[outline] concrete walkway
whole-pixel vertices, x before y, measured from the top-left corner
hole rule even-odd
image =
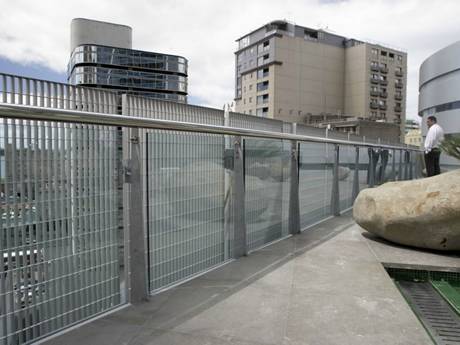
[[[432,344],[431,340],[387,274],[381,263],[406,264],[459,267],[459,258],[400,247],[381,241],[362,231],[349,216],[341,216],[327,221],[301,234],[281,241],[180,286],[152,297],[150,302],[128,307],[116,313],[90,323],[50,340],[45,344],[81,344],[178,345],[231,344],[244,345],[283,344],[309,344],[313,345],[332,344],[349,345],[392,344],[417,345]]]

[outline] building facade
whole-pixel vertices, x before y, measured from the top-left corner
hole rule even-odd
[[[420,147],[421,147],[422,143],[422,137],[421,130],[419,129],[412,129],[408,131],[405,136],[405,143],[409,145]]]
[[[68,82],[72,84],[116,90],[122,93],[134,94],[184,103],[187,103],[187,75],[188,61],[184,57],[144,51],[132,49],[132,29],[128,26],[78,18],[71,21],[71,54],[68,66]]]
[[[429,57],[423,62],[420,68],[419,83],[419,115],[422,119],[422,134],[425,138],[427,131],[426,120],[428,116],[435,115],[439,123],[444,130],[446,137],[454,135],[460,135],[460,41],[458,41],[440,50]],[[458,167],[459,162],[456,160],[443,154],[441,156],[441,164],[448,168],[451,167]]]
[[[295,122],[308,123],[308,119],[320,115],[361,117],[398,124],[404,134],[407,64],[407,54],[401,51],[344,37],[321,30],[316,30],[292,24],[285,21],[274,21],[263,26],[237,40],[238,48],[235,54],[235,91],[236,111],[243,113]]]

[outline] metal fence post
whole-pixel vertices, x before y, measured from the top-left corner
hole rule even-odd
[[[409,178],[410,180],[414,179],[414,163],[415,161],[413,155],[411,151],[408,151],[409,163]]]
[[[404,151],[404,180],[408,180],[409,178],[409,151]]]
[[[368,149],[369,155],[369,164],[368,179],[368,183],[369,187],[374,187],[375,183],[375,173],[374,154],[375,154],[373,149],[371,148]]]
[[[341,215],[340,214],[340,206],[339,183],[339,153],[340,149],[338,144],[334,144],[334,154],[333,177],[332,191],[331,200],[331,211],[332,215],[337,216]]]
[[[356,153],[355,154],[355,159],[354,174],[352,192],[352,199],[354,203],[354,201],[358,195],[360,191],[359,184],[359,153],[360,149],[357,145],[355,148]]]
[[[125,170],[125,187],[128,191],[128,208],[125,213],[127,217],[125,223],[128,239],[128,263],[127,272],[128,296],[129,302],[134,303],[144,301],[148,298],[148,287],[147,274],[148,270],[146,258],[148,239],[144,231],[143,220],[144,207],[142,201],[142,190],[140,146],[139,129],[133,128],[128,131],[129,137],[127,145],[129,158],[126,163]]]
[[[294,234],[300,233],[300,213],[299,202],[300,204],[299,195],[299,143],[294,139],[291,143],[291,163],[290,186],[289,209],[289,233]]]
[[[396,181],[396,156],[395,158],[396,151],[394,148],[392,151],[392,175],[391,180]]]
[[[244,157],[243,140],[241,136],[236,136],[234,139],[234,158],[233,185],[234,187],[232,192],[234,205],[233,209],[234,239],[234,256],[236,258],[247,255],[246,225],[245,218],[245,184],[244,177],[245,173],[244,168]]]

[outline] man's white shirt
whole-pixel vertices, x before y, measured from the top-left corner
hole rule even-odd
[[[443,140],[444,136],[444,132],[442,128],[436,123],[429,128],[429,129],[427,133],[424,145],[424,148],[426,153],[430,152],[433,148],[438,148],[441,141]]]

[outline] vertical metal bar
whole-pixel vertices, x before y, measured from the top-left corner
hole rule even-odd
[[[410,166],[409,171],[409,178],[410,180],[414,179],[414,156],[412,151],[408,151],[409,161]]]
[[[333,176],[331,196],[331,211],[332,215],[337,216],[341,215],[340,214],[340,205],[339,176],[338,178],[339,170],[339,162],[340,148],[338,144],[334,144],[334,155]]]
[[[355,155],[354,174],[353,178],[352,197],[352,202],[354,202],[360,191],[359,180],[359,157],[360,147],[356,145],[355,150]]]
[[[398,150],[399,152],[399,165],[398,176],[398,180],[403,180],[403,152],[402,150]]]
[[[391,179],[392,181],[396,181],[396,150],[394,149],[392,149],[392,174]]]
[[[2,100],[1,98],[2,103],[7,103],[8,97],[7,98],[8,93],[7,84],[7,78],[4,74],[0,75],[2,82],[1,90]]]
[[[369,163],[368,180],[368,184],[370,188],[374,187],[375,183],[375,163],[374,159],[375,153],[373,148],[368,148],[369,156]]]
[[[295,140],[291,140],[291,146],[290,183],[289,206],[289,232],[292,234],[297,234],[301,232],[300,225],[300,215],[299,182],[299,143]]]
[[[247,235],[245,217],[245,192],[244,173],[245,175],[244,166],[244,154],[243,144],[241,136],[236,136],[234,139],[234,159],[233,182],[232,201],[233,199],[233,213],[234,235],[234,256],[236,258],[247,255],[247,242],[246,237]]]
[[[408,151],[404,150],[404,180],[408,180],[409,178],[409,158]]]
[[[129,145],[130,155],[130,162],[129,166],[130,170],[129,183],[130,183],[129,206],[129,236],[130,240],[129,251],[131,272],[129,276],[131,281],[130,298],[130,302],[139,302],[147,299],[147,287],[146,274],[147,270],[145,250],[146,245],[143,224],[143,211],[142,198],[141,173],[139,135],[139,129],[130,129],[130,141]]]

